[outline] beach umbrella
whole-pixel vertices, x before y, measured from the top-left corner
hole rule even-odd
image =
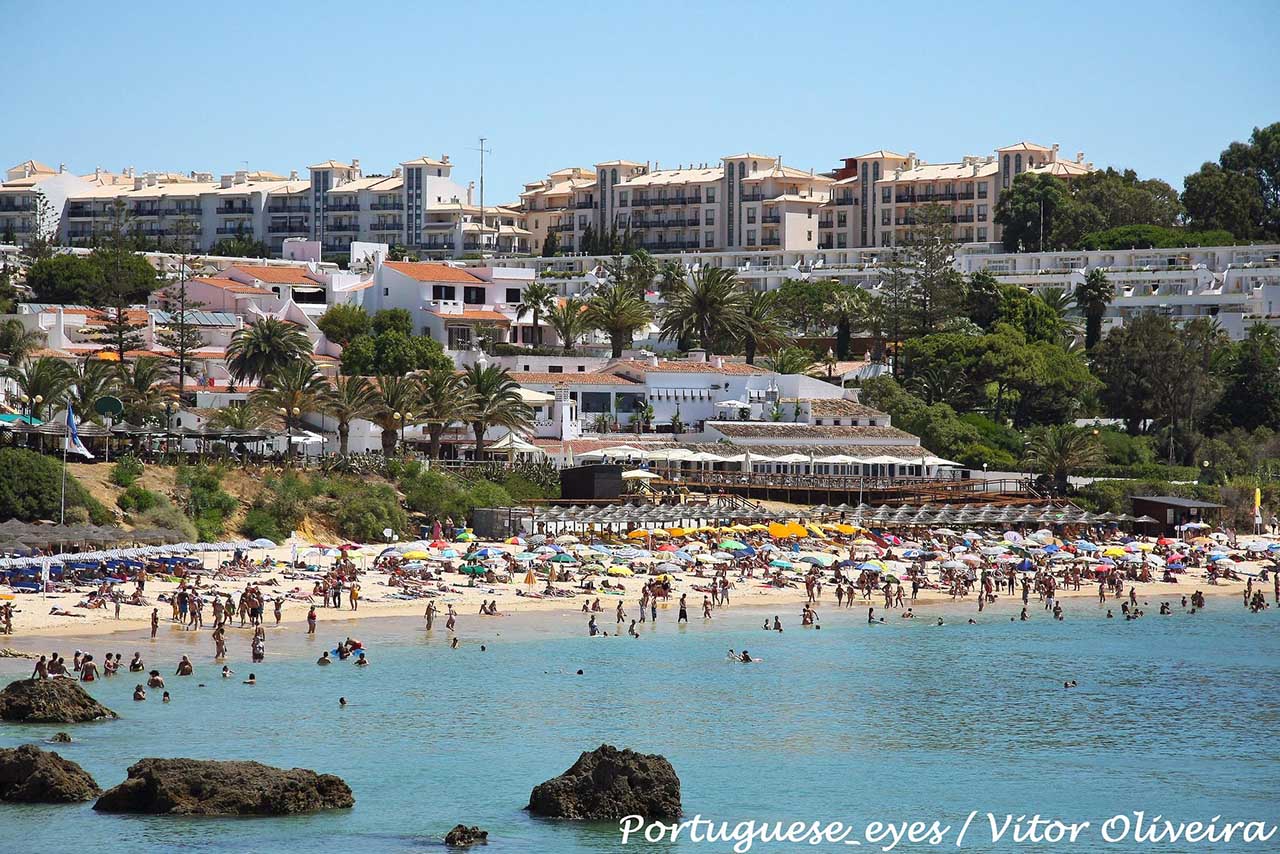
[[[680,568],[675,564],[667,562],[669,563],[662,563],[657,565],[656,570],[660,573],[670,573],[679,572]]]
[[[966,568],[963,562],[956,560],[948,560],[941,564],[941,568],[953,570]]]
[[[585,572],[602,572],[606,569],[601,563],[591,563],[582,566],[581,569]]]
[[[554,543],[561,545],[576,544],[580,542],[579,538],[570,534],[566,534],[555,537]]]
[[[720,542],[719,547],[721,549],[732,551],[747,549],[747,545],[739,541],[730,539],[727,539]]]
[[[562,552],[554,555],[550,560],[556,563],[576,563],[576,559],[571,555]]]
[[[475,535],[468,531],[464,531],[456,537],[456,542],[468,542],[476,539]]]
[[[404,559],[417,560],[429,559],[431,556],[428,551],[418,550],[411,550],[403,553]]]
[[[620,565],[608,567],[607,574],[613,576],[631,577],[635,574],[630,568]]]
[[[529,552],[522,552],[515,555],[515,559],[519,562],[530,562],[536,559],[539,555]]]
[[[502,556],[505,552],[503,550],[490,547],[484,547],[473,553],[480,557]]]
[[[519,545],[523,546],[527,542],[522,538],[518,536],[514,536],[505,540],[506,544]]]
[[[710,556],[718,560],[732,560],[734,556],[730,553],[725,551],[714,551]]]
[[[861,571],[880,572],[884,570],[884,566],[880,562],[872,561],[869,561],[859,564],[857,568]]]
[[[769,565],[771,567],[785,569],[793,569],[795,565],[788,561],[779,559],[772,560]]]
[[[467,564],[460,567],[460,571],[465,574],[472,575],[482,575],[486,573],[487,569],[485,566],[477,564]]]
[[[259,538],[252,541],[252,547],[257,548],[274,548],[277,544],[271,540],[266,538]]]

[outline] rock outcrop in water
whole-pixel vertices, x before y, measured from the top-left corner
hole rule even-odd
[[[46,751],[29,744],[10,749],[0,749],[0,801],[27,803],[67,803],[89,800],[101,792],[93,777],[76,763],[63,758],[56,752]]]
[[[487,842],[488,833],[476,826],[468,827],[462,824],[458,824],[446,834],[444,841],[447,846],[461,847],[468,846],[480,842]]]
[[[127,779],[101,796],[94,806],[98,812],[216,816],[283,815],[352,807],[355,801],[349,786],[339,777],[303,769],[280,769],[250,761],[210,761],[179,758],[168,759],[146,758],[129,767]]]
[[[639,815],[651,818],[676,818],[682,814],[679,779],[669,761],[660,755],[638,753],[629,749],[619,750],[611,745],[602,745],[597,750],[582,753],[578,760],[563,774],[533,788],[527,809],[536,815],[581,820],[616,820],[629,815]]]
[[[73,679],[21,680],[12,682],[0,692],[0,719],[13,722],[44,723],[77,723],[117,717],[116,713],[95,700]]]

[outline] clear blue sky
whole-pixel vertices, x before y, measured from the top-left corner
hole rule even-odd
[[[950,3],[622,2],[351,3],[227,0],[188,8],[174,3],[35,3],[0,0],[0,18],[9,23],[0,68],[7,96],[0,128],[0,159],[5,167],[29,157],[90,173],[93,167],[225,172],[244,166],[286,173],[322,159],[361,159],[365,172],[385,172],[411,156],[450,154],[463,181],[478,173],[477,136],[489,137],[486,201],[512,201],[524,183],[557,168],[619,158],[670,164],[709,161],[744,150],[782,154],[787,165],[828,170],[842,157],[885,146],[936,162],[981,153],[1024,138],[1085,155],[1099,165],[1129,166],[1175,183],[1253,128],[1280,119],[1280,2],[981,3],[960,9]]]

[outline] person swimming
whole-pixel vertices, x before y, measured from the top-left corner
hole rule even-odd
[[[162,697],[162,702],[168,704],[171,700],[170,695],[168,691],[164,691]]]
[[[366,656],[364,652],[359,652],[357,660],[354,662],[355,666],[368,666],[370,663]]]
[[[241,684],[250,685],[256,685],[256,675],[251,672],[246,680]]]
[[[146,691],[143,685],[137,684],[133,692],[133,701],[145,701],[147,697]]]
[[[749,655],[748,651],[744,649],[741,653],[739,659],[740,663],[753,663],[755,660]]]
[[[321,657],[316,661],[317,665],[328,665],[332,663],[332,659],[330,658],[329,651],[325,650],[327,651],[323,651]]]
[[[235,673],[228,666],[224,665],[221,672],[222,678],[228,678]]]

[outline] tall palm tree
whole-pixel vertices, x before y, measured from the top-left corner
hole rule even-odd
[[[524,289],[521,301],[516,308],[516,323],[526,314],[532,315],[536,345],[541,346],[543,341],[543,330],[539,320],[543,317],[549,315],[556,304],[556,295],[553,289],[544,282],[535,280]]]
[[[781,318],[776,291],[758,291],[753,289],[746,292],[742,338],[747,364],[754,364],[757,353],[761,350],[767,350],[777,347],[785,338],[786,330]]]
[[[165,359],[154,357],[139,357],[132,362],[120,366],[117,380],[121,391],[125,419],[129,424],[140,425],[160,422],[165,411],[165,405],[176,399],[172,385],[169,366]]]
[[[26,359],[30,354],[43,345],[46,336],[43,332],[27,329],[19,319],[11,318],[0,324],[0,354],[6,358],[10,365],[16,366]]]
[[[377,407],[371,420],[381,429],[380,439],[384,456],[390,458],[394,454],[397,442],[397,432],[414,418],[418,411],[421,399],[421,386],[419,380],[414,377],[393,375],[378,375],[375,379],[378,392],[376,401]]]
[[[836,339],[835,356],[840,359],[848,359],[850,351],[850,342],[853,329],[867,327],[870,310],[870,298],[867,291],[858,286],[843,286],[834,289],[826,307],[836,327]]]
[[[575,347],[578,341],[590,332],[591,326],[586,315],[587,302],[574,296],[553,307],[548,316],[548,322],[556,332],[566,353],[571,352]]]
[[[1076,303],[1084,315],[1086,320],[1085,341],[1086,349],[1091,349],[1097,344],[1101,337],[1102,320],[1108,306],[1115,295],[1114,287],[1102,269],[1096,267],[1087,274],[1084,282],[1078,286],[1075,292]]]
[[[642,298],[638,297],[633,290],[623,283],[615,283],[598,290],[588,303],[586,314],[587,322],[609,335],[613,359],[621,357],[623,350],[630,346],[636,331],[647,326],[652,320],[651,310]]]
[[[811,352],[802,348],[789,346],[778,350],[764,360],[764,365],[767,369],[779,374],[808,374],[815,368],[815,362]]]
[[[671,290],[661,321],[661,336],[665,339],[696,338],[709,355],[714,352],[717,341],[738,341],[746,329],[746,311],[747,297],[735,273],[727,268],[701,268],[689,282],[682,282]]]
[[[662,261],[658,269],[659,293],[665,300],[679,284],[684,282],[688,271],[684,264],[677,259],[667,259]]]
[[[305,333],[294,324],[270,317],[259,320],[235,332],[227,348],[226,359],[228,368],[237,381],[244,383],[262,380],[273,375],[281,368],[291,362],[302,358],[311,352],[311,344]]]
[[[366,377],[355,376],[340,376],[321,402],[324,412],[336,419],[340,455],[344,457],[348,455],[350,426],[353,421],[372,417],[378,411],[378,395]]]
[[[468,416],[475,438],[475,459],[479,462],[483,457],[485,433],[490,426],[505,427],[514,432],[528,429],[532,424],[532,412],[519,395],[519,386],[510,376],[506,370],[493,365],[483,365],[471,364],[463,375],[464,385],[470,409]]]
[[[79,422],[87,421],[100,422],[102,417],[94,408],[96,401],[115,389],[117,374],[114,363],[106,362],[89,355],[72,367],[72,388],[68,396],[68,400]]]
[[[0,374],[14,381],[22,395],[28,398],[31,416],[40,419],[48,408],[61,401],[72,383],[72,373],[70,367],[64,362],[54,357],[44,356],[33,359],[27,358],[18,365],[4,368]]]
[[[444,432],[456,423],[466,422],[471,413],[471,401],[463,376],[454,371],[452,367],[441,366],[421,374],[421,397],[420,402],[421,416],[427,427],[430,440],[429,457],[433,460],[439,459],[441,440]]]
[[[1068,476],[1072,472],[1100,465],[1106,459],[1101,444],[1092,430],[1067,424],[1046,427],[1032,436],[1026,447],[1026,463],[1034,471],[1051,476],[1059,493],[1065,493],[1068,488]]]
[[[303,414],[320,410],[330,390],[328,384],[318,371],[314,363],[307,359],[298,359],[283,366],[269,376],[267,386],[257,390],[251,395],[264,410],[280,415],[284,420],[287,432],[300,424],[300,419]],[[295,448],[289,447],[286,452],[292,456]]]
[[[274,417],[261,406],[253,398],[249,398],[241,405],[228,406],[217,409],[208,420],[207,425],[213,428],[245,432],[265,427],[275,422]]]

